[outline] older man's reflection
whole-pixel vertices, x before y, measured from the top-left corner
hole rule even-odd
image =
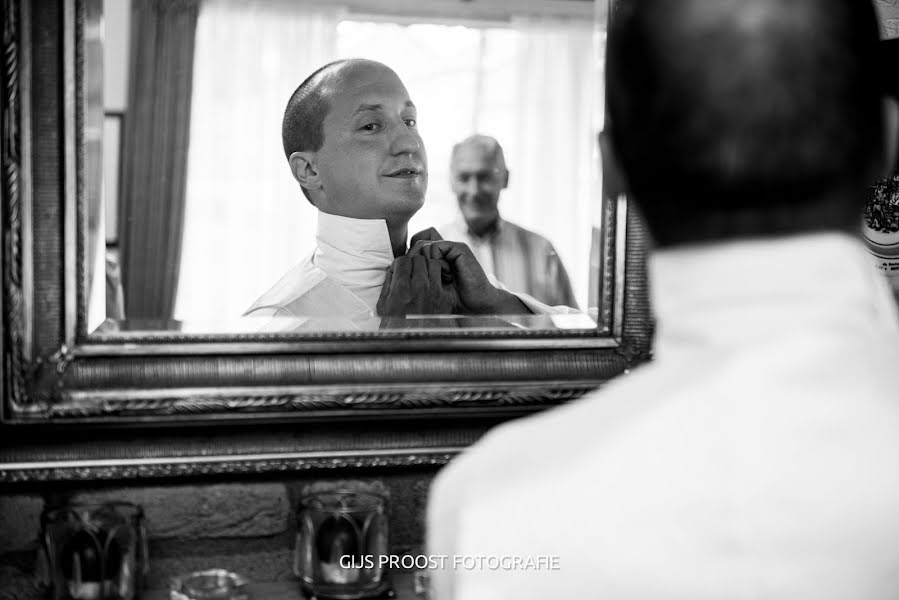
[[[498,207],[500,195],[508,186],[509,176],[502,147],[495,138],[483,135],[473,135],[456,145],[451,154],[451,185],[459,203],[460,219],[438,228],[444,239],[463,242],[469,246],[485,271],[513,291],[526,293],[545,304],[577,307],[567,273],[551,242],[540,235],[501,218]]]
[[[282,128],[284,150],[292,173],[307,199],[319,210],[315,252],[287,273],[244,314],[294,317],[339,316],[344,324],[354,321],[363,322],[374,317],[386,271],[396,257],[405,255],[409,220],[423,204],[428,180],[426,151],[418,132],[416,108],[396,73],[381,63],[359,59],[335,61],[314,72],[294,91],[285,111]]]

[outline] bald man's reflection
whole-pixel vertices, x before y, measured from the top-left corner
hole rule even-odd
[[[255,302],[244,315],[297,318],[308,325],[310,317],[316,317],[316,328],[371,329],[381,326],[381,316],[452,314],[528,314],[545,311],[542,304],[531,298],[512,294],[490,280],[466,246],[442,241],[433,228],[412,239],[413,247],[407,255],[408,220],[422,207],[428,182],[427,159],[424,145],[418,132],[416,108],[401,80],[392,69],[375,61],[354,59],[331,62],[310,75],[296,90],[287,104],[282,127],[284,150],[292,172],[309,202],[319,210],[315,250]]]
[[[409,220],[423,204],[428,180],[426,151],[417,129],[416,109],[399,77],[385,65],[369,60],[344,60],[331,63],[314,72],[298,87],[288,102],[282,125],[283,145],[292,173],[309,202],[319,210],[315,251],[256,301],[244,314],[289,317],[338,317],[361,324],[373,317],[385,274],[395,257],[405,254]]]

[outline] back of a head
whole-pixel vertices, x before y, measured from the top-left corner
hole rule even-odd
[[[868,0],[618,0],[610,25],[608,41],[607,90],[612,139],[631,188],[659,245],[664,245],[851,227],[857,220],[863,202],[859,195],[880,152],[882,114],[875,76],[878,38],[876,16]]]

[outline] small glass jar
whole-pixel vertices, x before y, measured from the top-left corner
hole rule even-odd
[[[301,579],[303,592],[320,600],[354,600],[390,597],[391,590],[384,558],[388,558],[388,529],[385,498],[377,493],[337,490],[309,494],[301,500],[297,515],[298,527],[294,559],[294,574]]]
[[[247,589],[248,583],[246,579],[235,573],[220,569],[211,569],[173,578],[170,583],[170,600],[250,600],[251,597]]]
[[[149,571],[147,540],[143,509],[139,506],[128,502],[112,501],[104,503],[71,503],[61,507],[45,509],[41,517],[41,531],[40,578],[50,600],[135,600]]]

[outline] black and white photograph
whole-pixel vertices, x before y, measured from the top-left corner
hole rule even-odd
[[[0,326],[0,600],[518,600],[556,598],[627,600],[895,600],[899,587],[899,0],[2,0],[0,216],[3,320]]]

